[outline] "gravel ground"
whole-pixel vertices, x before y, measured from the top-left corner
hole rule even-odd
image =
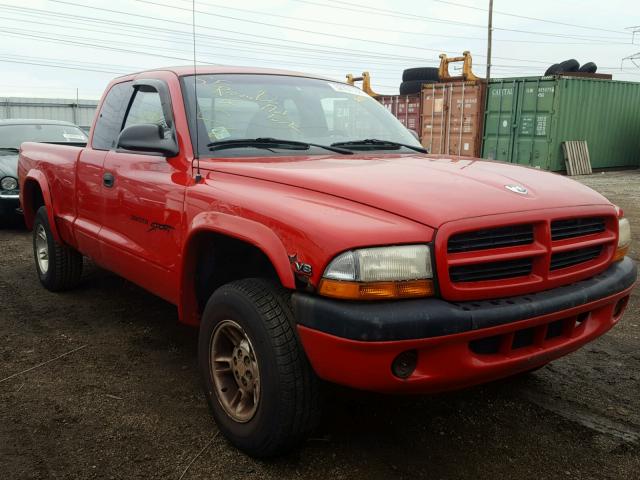
[[[327,398],[327,414],[320,431],[297,452],[272,462],[255,461],[241,454],[218,435],[200,388],[196,362],[196,330],[177,324],[176,309],[122,279],[89,265],[80,289],[64,294],[52,294],[40,287],[35,275],[28,232],[16,226],[0,229],[0,477],[10,479],[134,478],[235,479],[309,479],[386,478],[475,479],[491,478],[640,479],[640,290],[635,291],[623,321],[603,338],[525,378],[432,397],[388,397],[332,388]],[[640,245],[640,170],[592,175],[580,179],[620,205],[632,222],[635,240],[631,255],[638,261]]]

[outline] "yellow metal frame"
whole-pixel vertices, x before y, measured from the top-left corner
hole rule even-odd
[[[361,89],[366,93],[372,97],[376,97],[381,96],[374,92],[371,88],[371,78],[369,72],[363,72],[361,76],[355,77],[351,74],[346,74],[347,84],[355,86],[355,82],[361,81],[362,85]]]
[[[481,80],[472,73],[472,57],[470,51],[464,51],[462,57],[454,57],[448,58],[446,54],[440,54],[439,57],[441,60],[439,68],[439,80],[442,81],[461,80],[470,81]],[[462,76],[451,76],[449,73],[449,63],[463,62],[463,67]]]

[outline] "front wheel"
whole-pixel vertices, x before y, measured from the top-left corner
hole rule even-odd
[[[293,448],[311,432],[319,417],[318,381],[309,364],[296,334],[288,292],[275,283],[265,279],[248,279],[229,283],[216,290],[209,300],[204,311],[200,328],[198,357],[207,399],[219,429],[232,444],[250,455],[257,457],[269,457],[281,454]]]
[[[38,210],[34,219],[33,232],[33,249],[36,268],[41,284],[50,291],[61,291],[71,289],[79,283],[82,272],[83,258],[79,252],[68,246],[59,244],[55,241],[50,227],[46,207],[42,206]]]

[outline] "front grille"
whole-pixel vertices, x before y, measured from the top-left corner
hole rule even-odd
[[[454,282],[470,282],[488,280],[495,280],[529,275],[532,270],[532,259],[528,258],[521,259],[457,266],[451,267],[449,271],[450,278]]]
[[[556,241],[581,236],[589,235],[603,232],[605,229],[605,222],[603,218],[599,217],[594,217],[592,218],[580,218],[560,220],[553,221],[551,224],[552,241]]]
[[[529,244],[533,242],[533,226],[529,224],[478,230],[454,235],[449,239],[447,249],[449,253],[456,253],[495,248],[516,246]]]
[[[592,260],[600,256],[602,249],[601,244],[596,246],[555,253],[552,255],[550,269],[555,270],[569,267]]]
[[[556,219],[548,217],[546,212],[528,213],[526,218],[513,215],[505,216],[509,220],[501,223],[499,216],[490,216],[481,219],[452,221],[441,226],[435,242],[438,250],[445,253],[437,259],[440,276],[440,290],[444,298],[452,300],[496,299],[506,295],[523,294],[546,290],[587,278],[606,268],[615,251],[617,218],[610,208],[600,207],[581,208],[581,217]],[[529,342],[529,332],[524,332],[515,344]]]

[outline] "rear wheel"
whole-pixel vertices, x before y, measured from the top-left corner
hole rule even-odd
[[[61,291],[71,289],[79,283],[82,272],[83,258],[81,254],[69,246],[59,244],[54,240],[49,223],[46,207],[41,206],[36,214],[33,227],[33,249],[36,268],[40,281],[44,287],[51,291]]]
[[[214,292],[205,308],[200,329],[198,358],[208,402],[219,429],[236,447],[255,457],[270,457],[284,453],[298,445],[316,425],[319,417],[318,381],[307,360],[296,333],[288,292],[275,283],[265,279],[246,279],[224,285]]]

